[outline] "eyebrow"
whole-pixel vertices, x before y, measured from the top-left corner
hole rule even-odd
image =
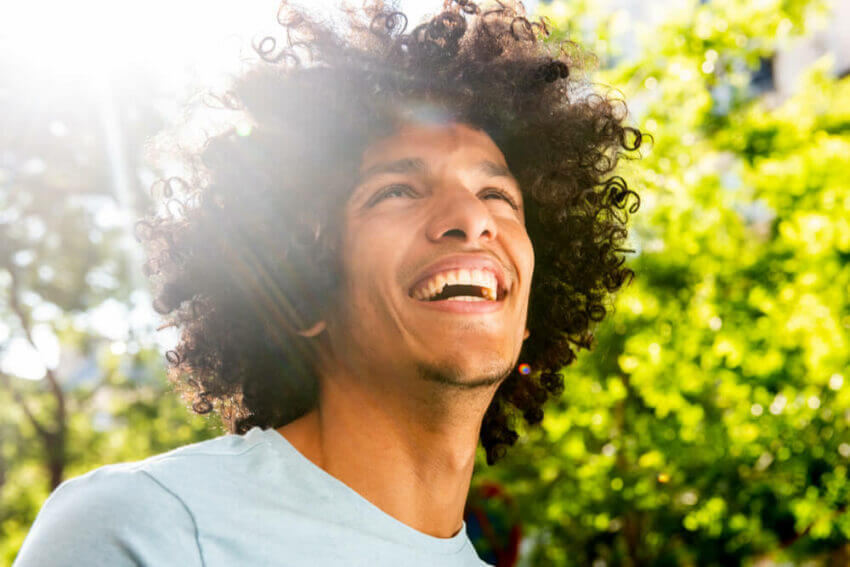
[[[477,169],[483,173],[487,174],[493,177],[507,177],[513,179],[514,177],[510,172],[507,166],[490,161],[483,161],[478,164]]]
[[[429,169],[422,159],[416,158],[405,158],[396,161],[381,163],[371,167],[362,173],[360,177],[361,182],[373,176],[388,173],[428,173]],[[477,164],[475,170],[493,177],[505,177],[515,179],[506,166],[489,160],[485,160]]]
[[[405,158],[399,160],[378,164],[369,168],[360,175],[361,182],[373,176],[388,173],[427,173],[428,168],[424,161],[418,158]]]

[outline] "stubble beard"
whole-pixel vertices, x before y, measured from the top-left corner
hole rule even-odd
[[[513,364],[500,361],[474,376],[470,376],[456,365],[449,365],[441,366],[418,363],[417,368],[419,377],[424,381],[464,390],[471,390],[491,387],[500,383],[510,374]]]

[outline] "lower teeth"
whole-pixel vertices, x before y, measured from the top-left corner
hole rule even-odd
[[[446,299],[449,301],[465,301],[472,302],[485,301],[485,299],[481,297],[469,296],[456,296]]]

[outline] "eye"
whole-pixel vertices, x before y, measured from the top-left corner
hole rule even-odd
[[[513,209],[518,210],[519,208],[515,200],[505,191],[497,188],[488,188],[479,193],[480,198],[485,199],[498,199],[503,200],[509,204]]]
[[[416,196],[416,192],[411,186],[403,184],[394,184],[383,188],[376,193],[373,197],[369,199],[367,206],[372,206],[386,199],[391,198],[405,197],[409,196],[411,197]]]

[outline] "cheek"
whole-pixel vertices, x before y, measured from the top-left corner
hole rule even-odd
[[[529,280],[532,274],[533,274],[535,262],[534,252],[532,243],[527,233],[523,230],[524,241],[523,242],[523,253],[527,263],[526,267],[529,275]]]
[[[535,261],[532,243],[524,226],[515,223],[503,228],[504,232],[508,237],[506,240],[507,246],[507,250],[519,272],[520,280],[526,288],[530,288],[530,281],[533,273]]]
[[[398,264],[397,256],[401,247],[399,235],[393,234],[381,223],[374,222],[351,227],[348,233],[343,251],[344,280],[345,292],[349,299],[349,306],[357,305],[361,309],[371,311],[391,293],[396,284],[395,268]]]

